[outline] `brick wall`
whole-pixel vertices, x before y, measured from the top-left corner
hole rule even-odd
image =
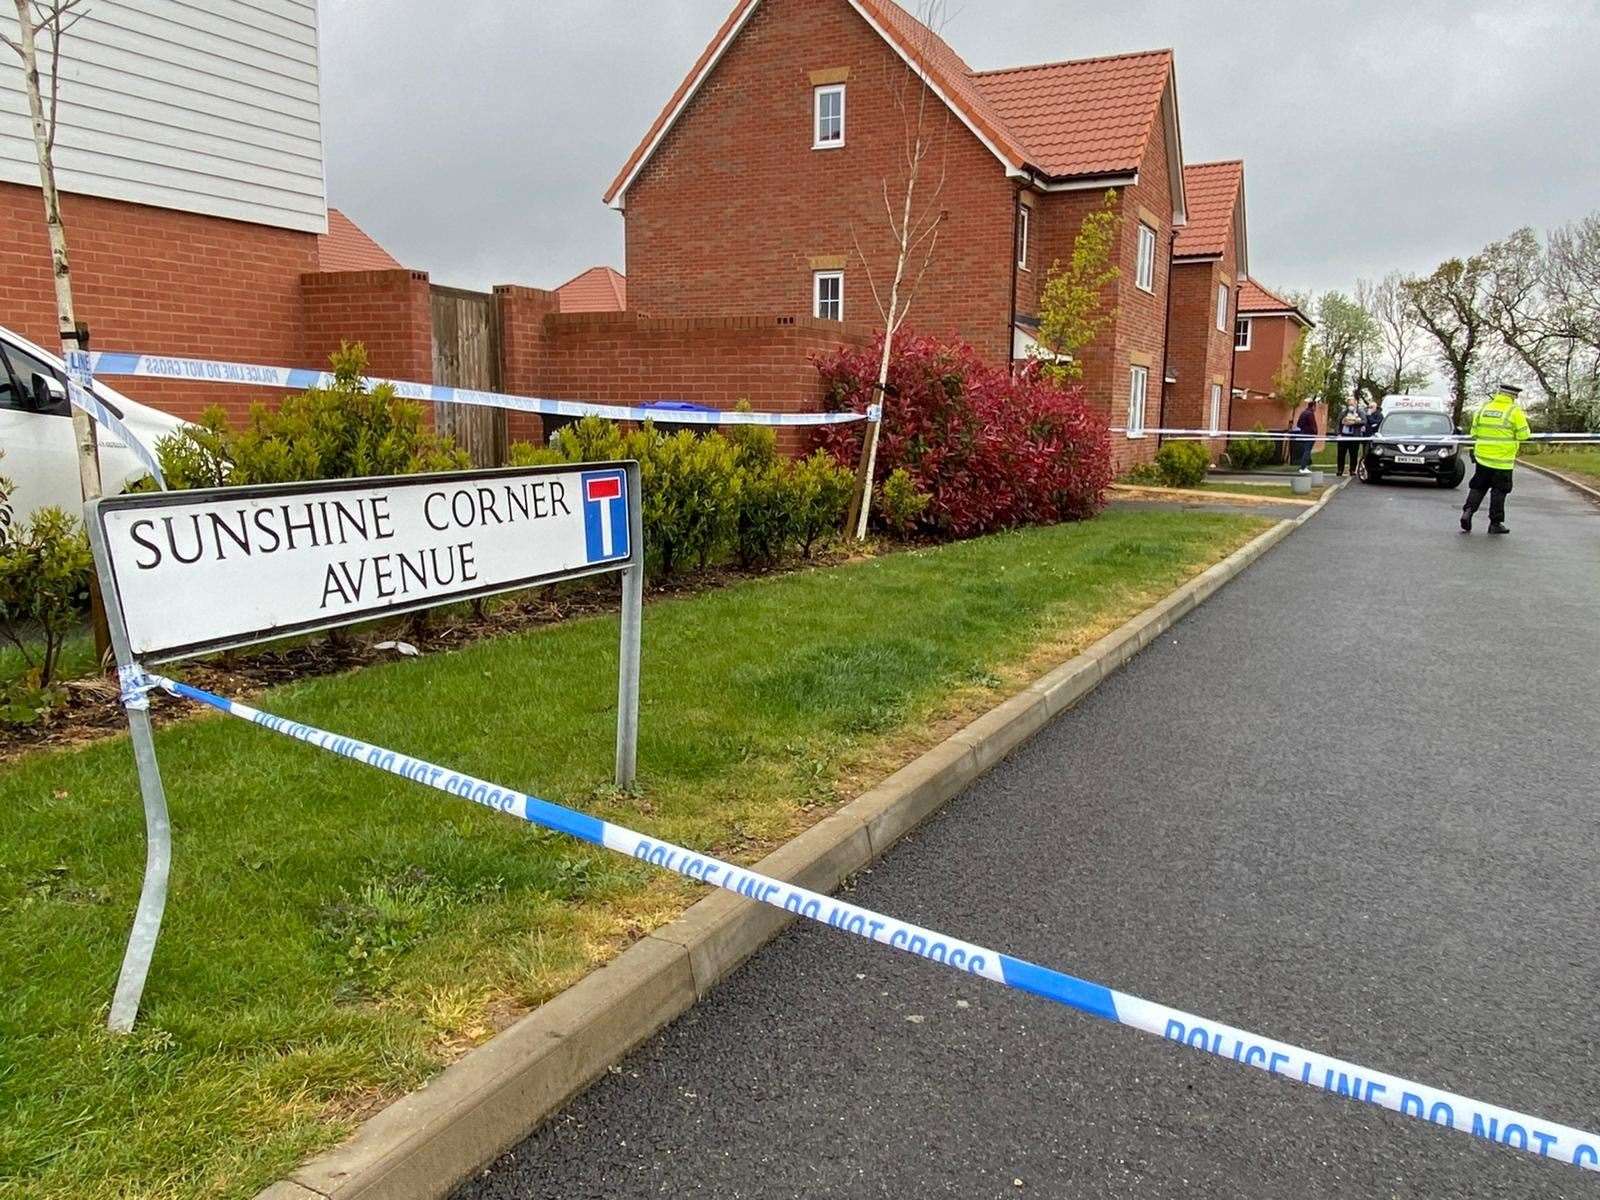
[[[841,343],[866,344],[870,334],[807,318],[744,317],[652,319],[633,313],[560,314],[553,309],[553,293],[519,288],[501,288],[503,374],[509,390],[551,398],[627,405],[659,400],[683,400],[727,410],[747,399],[757,410],[779,412],[817,411],[823,398],[822,383],[811,359]],[[791,454],[805,451],[812,443],[805,429],[780,430],[780,448]],[[535,417],[514,417],[513,440],[536,440]]]
[[[1170,428],[1209,429],[1212,387],[1220,387],[1219,428],[1230,429],[1230,399],[1232,387],[1233,323],[1237,300],[1237,289],[1231,248],[1221,261],[1178,261],[1173,264],[1169,365],[1177,381],[1169,389],[1165,420]],[[1225,285],[1230,292],[1225,331],[1218,328],[1217,312],[1218,290]],[[1225,447],[1225,437],[1205,440],[1214,461]]]
[[[323,366],[343,342],[363,342],[368,352],[368,369],[373,375],[425,383],[433,379],[432,324],[429,277],[426,273],[404,269],[386,270],[306,273],[299,278],[305,305],[303,355],[309,365]]]
[[[67,231],[78,319],[90,325],[94,349],[141,351],[286,365],[301,364],[304,309],[299,278],[317,267],[315,235],[85,196],[64,194],[61,207]],[[0,183],[0,322],[50,350],[59,348],[49,247],[39,189]],[[187,417],[209,404],[220,403],[239,416],[261,395],[246,388],[131,379],[111,383],[133,398]]]
[[[1083,382],[1088,400],[1115,425],[1127,424],[1131,366],[1144,365],[1150,371],[1145,424],[1153,429],[1161,424],[1163,355],[1165,348],[1166,300],[1169,279],[1172,215],[1165,140],[1159,127],[1153,130],[1137,184],[1120,190],[1114,261],[1120,276],[1105,288],[1105,309],[1115,314],[1112,322],[1082,354]],[[1102,189],[1049,193],[1037,199],[1041,264],[1069,260],[1084,219],[1103,205],[1105,193]],[[1137,463],[1151,461],[1157,449],[1155,436],[1135,439],[1113,433],[1114,469],[1120,474]],[[1147,222],[1156,232],[1154,291],[1149,293],[1136,286],[1138,226]],[[1038,281],[1019,286],[1019,303],[1029,289],[1037,288]]]
[[[1285,362],[1289,361],[1304,327],[1291,318],[1280,316],[1251,316],[1252,329],[1250,350],[1235,353],[1235,387],[1265,396],[1274,391],[1274,378]]]
[[[655,317],[811,315],[813,265],[845,263],[845,317],[856,322],[879,319],[865,273],[868,262],[882,284],[892,275],[893,256],[884,213],[882,180],[899,180],[905,130],[891,90],[906,77],[902,61],[843,0],[765,0],[626,194],[626,250],[630,308]],[[936,105],[929,125],[937,144],[929,187],[945,176],[939,206],[945,215],[935,263],[914,299],[910,327],[927,333],[963,337],[994,362],[1009,360],[1015,190],[1000,164],[958,120]],[[814,151],[812,72],[848,72],[845,147]]]

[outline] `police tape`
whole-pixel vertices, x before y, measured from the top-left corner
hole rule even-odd
[[[1347,1062],[1174,1009],[802,888],[512,789],[371,744],[296,722],[161,676],[136,670],[123,677],[123,703],[136,705],[158,688],[320,749],[679,874],[875,942],[1276,1076],[1536,1155],[1600,1172],[1600,1136]]]
[[[92,355],[80,349],[67,349],[65,359],[69,402],[115,434],[149,471],[160,488],[166,491],[167,485],[156,456],[126,424],[93,394]]]
[[[425,383],[369,377],[363,381],[369,386],[390,385],[399,398],[435,403],[451,403],[504,409],[541,415],[579,418],[590,416],[619,421],[670,423],[675,425],[808,427],[841,424],[873,419],[866,414],[851,412],[823,413],[786,413],[685,410],[637,405],[617,405],[529,397]],[[316,370],[165,356],[103,351],[93,354],[93,369],[96,375],[239,385],[294,390],[331,387],[334,375]]]
[[[1387,444],[1402,441],[1435,444],[1473,444],[1476,439],[1466,434],[1434,435],[1389,435],[1381,438],[1373,435],[1351,435],[1327,433],[1307,434],[1291,431],[1253,431],[1156,428],[1144,428],[1131,431],[1136,435],[1154,435],[1183,440],[1246,439],[1276,441],[1306,441],[1336,443],[1369,443],[1381,441]],[[1600,433],[1534,433],[1526,441],[1579,445],[1600,443]],[[1130,433],[1128,427],[1111,426],[1110,433]],[[1496,441],[1507,441],[1511,439],[1489,439]]]

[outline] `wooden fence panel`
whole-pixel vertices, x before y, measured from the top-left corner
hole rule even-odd
[[[492,295],[436,286],[431,289],[434,383],[490,391],[500,391],[498,311]],[[468,452],[475,467],[504,466],[507,453],[506,411],[470,405],[437,404],[435,416],[438,430],[451,436]]]

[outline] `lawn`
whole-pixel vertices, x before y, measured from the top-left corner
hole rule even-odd
[[[0,1195],[9,1200],[248,1197],[309,1153],[340,1139],[358,1119],[691,903],[694,885],[216,715],[169,726],[157,734],[177,841],[170,904],[137,1032],[119,1040],[102,1029],[142,870],[144,839],[131,756],[125,739],[23,758],[0,773]],[[1110,512],[1094,522],[1027,531],[761,580],[650,606],[645,614],[639,793],[610,791],[617,635],[614,617],[575,621],[432,656],[301,682],[264,695],[259,706],[556,799],[689,845],[749,862],[936,738],[933,729],[988,706],[1268,526],[1266,521],[1198,512]]]
[[[1587,446],[1547,450],[1542,449],[1527,459],[1534,464],[1569,473],[1590,480],[1600,480],[1600,446],[1591,447]]]

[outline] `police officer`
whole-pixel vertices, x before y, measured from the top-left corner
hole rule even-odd
[[[1471,480],[1460,523],[1463,532],[1471,533],[1473,519],[1487,492],[1491,495],[1489,533],[1499,535],[1510,533],[1505,522],[1505,500],[1513,486],[1513,473],[1520,446],[1530,435],[1529,423],[1517,400],[1521,389],[1512,384],[1500,384],[1491,399],[1479,409],[1473,420],[1471,432],[1476,470]]]

